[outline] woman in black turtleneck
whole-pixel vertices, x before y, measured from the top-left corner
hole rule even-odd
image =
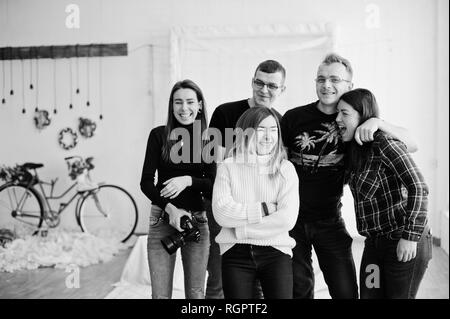
[[[201,90],[192,80],[184,80],[176,83],[172,89],[169,100],[167,124],[153,129],[149,136],[141,180],[141,190],[152,202],[150,217],[150,227],[148,239],[148,260],[150,271],[152,290],[152,298],[156,299],[172,297],[173,276],[176,254],[169,254],[164,248],[160,240],[167,237],[184,231],[180,224],[180,220],[183,215],[191,218],[192,224],[200,230],[200,241],[187,240],[185,245],[181,246],[185,284],[185,295],[187,299],[198,299],[204,298],[204,291],[206,272],[209,250],[209,232],[205,209],[203,205],[205,196],[210,198],[214,181],[215,167],[214,162],[205,163],[201,153],[208,141],[201,137],[207,126],[206,104]]]

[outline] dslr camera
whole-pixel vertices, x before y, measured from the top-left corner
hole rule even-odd
[[[183,215],[180,220],[180,225],[184,232],[179,232],[173,235],[168,236],[162,239],[161,242],[163,246],[169,254],[173,254],[179,248],[184,246],[187,241],[193,241],[198,243],[200,240],[200,231],[197,226],[193,225],[191,220],[187,215]]]

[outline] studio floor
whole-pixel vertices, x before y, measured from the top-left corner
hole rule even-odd
[[[114,294],[114,285],[120,281],[122,273],[132,249],[121,250],[111,261],[81,268],[79,272],[79,287],[71,287],[70,280],[71,272],[66,269],[44,268],[33,270],[24,270],[11,273],[0,272],[0,299],[85,299],[122,298],[150,298],[150,288],[147,295],[143,295],[147,289],[141,287],[139,294],[122,290],[120,294]],[[449,299],[449,256],[439,247],[434,247],[433,256],[418,293],[417,299]],[[316,287],[315,298],[320,299],[330,299],[329,295],[321,273],[315,262],[316,276]],[[355,262],[358,268],[360,262],[363,248],[363,241],[358,238],[353,242],[353,247]]]

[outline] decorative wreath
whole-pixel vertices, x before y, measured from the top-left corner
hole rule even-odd
[[[79,126],[78,126],[80,134],[84,137],[89,138],[93,136],[96,128],[96,123],[89,119],[80,117],[79,120]]]
[[[75,132],[70,128],[63,128],[59,133],[59,139],[58,137],[59,144],[63,149],[68,150],[69,150],[75,147],[78,141],[78,136],[76,132]]]
[[[50,125],[51,121],[49,114],[50,113],[46,110],[36,110],[34,118],[35,126],[40,130],[44,129],[46,126]]]

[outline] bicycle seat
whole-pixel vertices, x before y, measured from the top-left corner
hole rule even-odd
[[[22,165],[23,168],[28,169],[35,169],[43,167],[44,165],[40,163],[31,163],[27,162]]]

